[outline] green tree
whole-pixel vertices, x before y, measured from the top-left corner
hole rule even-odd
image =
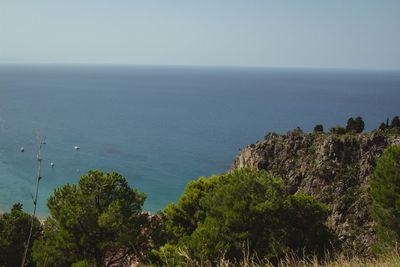
[[[287,197],[285,193],[285,188],[281,179],[274,177],[264,171],[241,169],[219,176],[214,176],[211,180],[212,187],[207,187],[207,191],[200,189],[201,193],[191,194],[196,199],[187,202],[196,203],[197,207],[189,205],[194,208],[183,211],[186,215],[182,216],[182,209],[168,210],[167,220],[166,224],[176,222],[167,222],[172,218],[185,218],[191,214],[195,214],[196,210],[200,210],[202,215],[192,223],[187,223],[179,225],[185,230],[180,229],[178,233],[183,233],[179,239],[165,245],[160,251],[165,251],[173,255],[173,251],[180,248],[186,249],[193,257],[203,261],[213,261],[223,255],[228,259],[234,260],[243,257],[243,245],[248,246],[249,251],[261,258],[266,257],[272,260],[276,259],[285,253],[293,250],[300,253],[321,253],[330,247],[331,233],[324,224],[327,216],[327,211],[326,207],[318,203],[310,197],[300,195]],[[193,183],[189,190],[193,192]],[[294,233],[300,238],[293,237]],[[204,185],[204,178],[200,183]],[[182,205],[179,201],[177,206]]]
[[[363,120],[360,116],[359,116],[354,119],[353,118],[349,118],[347,122],[346,131],[349,132],[361,133],[364,130],[365,124]]]
[[[387,128],[386,124],[383,122],[382,122],[379,127],[380,130],[386,130]]]
[[[284,244],[300,256],[303,252],[307,255],[313,255],[321,257],[334,246],[338,245],[334,235],[324,224],[328,215],[328,207],[318,202],[311,196],[307,195],[298,194],[296,195],[290,195],[285,199],[282,211],[282,215],[279,219],[287,224],[285,227]]]
[[[383,252],[396,246],[396,243],[400,242],[400,147],[396,145],[390,145],[377,161],[376,167],[369,179],[370,185],[370,192],[372,199],[372,217],[375,223],[375,227],[377,235],[378,241],[375,247],[376,252]]]
[[[335,134],[342,135],[346,133],[346,129],[342,126],[340,125],[338,125],[336,126],[332,128],[331,128],[329,132],[332,134]]]
[[[29,233],[32,219],[31,215],[24,212],[20,203],[15,203],[10,212],[2,214],[0,217],[0,266],[14,267],[15,266],[21,266],[22,257]],[[34,218],[33,225],[32,240],[39,238],[41,234],[41,225],[38,219]],[[31,253],[32,242],[31,242],[28,250],[27,265],[25,266],[34,266],[30,255]]]
[[[316,125],[315,125],[314,129],[314,133],[321,132],[323,132],[324,131],[323,126],[322,124],[318,124]]]
[[[355,122],[353,118],[352,117],[348,119],[346,127],[346,131],[349,132],[354,130],[354,128]]]
[[[302,134],[303,132],[303,130],[298,126],[293,130],[293,134],[294,133]]]
[[[356,133],[360,133],[363,132],[364,128],[365,128],[365,124],[362,118],[362,117],[359,116],[355,118],[354,122],[355,126],[354,124],[354,130]]]
[[[177,204],[171,204],[166,207],[163,213],[165,218],[165,225],[169,241],[175,243],[180,240],[191,235],[198,225],[203,222],[206,216],[206,212],[201,204],[201,200],[210,192],[212,191],[215,186],[224,176],[212,176],[209,178],[202,177],[195,181],[190,182],[187,186],[185,191],[179,199]]]
[[[391,122],[391,123],[390,127],[393,128],[395,128],[400,127],[400,120],[398,116],[394,116]]]
[[[103,173],[99,171],[91,171],[80,178],[78,185],[72,185],[68,184],[55,190],[53,194],[49,199],[47,204],[50,212],[50,216],[45,223],[44,238],[35,242],[33,250],[33,258],[39,266],[70,266],[74,264],[78,266],[107,266],[120,261],[128,256],[140,258],[148,248],[148,239],[145,231],[149,221],[149,215],[143,213],[141,208],[145,199],[145,195],[130,187],[124,177],[116,173]]]
[[[191,234],[195,231],[199,224],[203,223],[206,216],[206,210],[201,206],[201,201],[215,186],[224,176],[212,176],[208,178],[202,177],[195,181],[189,182],[184,193],[181,196],[176,204],[173,203],[168,205],[164,210],[161,215],[163,223],[163,227],[162,234],[157,238],[160,240],[165,241],[158,246],[164,245],[157,250],[152,251],[152,262],[159,264],[168,263],[168,265],[173,265],[178,262],[180,257],[177,250],[179,246],[182,247],[186,247],[186,241],[190,239]]]

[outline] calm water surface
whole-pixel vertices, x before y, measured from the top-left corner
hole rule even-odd
[[[15,202],[22,202],[27,210],[31,210],[37,164],[36,157],[38,135],[47,135],[47,144],[44,149],[43,178],[40,189],[39,212],[43,217],[47,214],[46,200],[55,188],[66,183],[75,183],[82,174],[91,169],[120,172],[127,178],[130,184],[147,194],[145,209],[155,211],[162,209],[166,204],[177,200],[188,181],[204,176],[222,173],[230,167],[239,149],[262,138],[267,131],[285,132],[298,126],[309,132],[316,123],[323,123],[326,128],[345,123],[348,117],[360,115],[365,119],[367,129],[375,128],[388,116],[399,114],[400,84],[400,72],[365,71],[308,70],[233,68],[86,66],[69,66],[1,65],[0,70],[0,210],[7,210]],[[76,145],[82,148],[78,151],[73,150]],[[55,162],[55,167],[51,169],[50,162]],[[25,147],[25,153],[20,152],[21,147]]]

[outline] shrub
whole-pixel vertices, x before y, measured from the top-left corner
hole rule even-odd
[[[360,116],[359,116],[354,119],[353,118],[349,118],[347,122],[346,131],[349,132],[361,133],[364,130],[365,124],[363,120]]]
[[[195,181],[190,182],[187,186],[185,191],[179,199],[177,204],[171,204],[166,207],[163,212],[165,228],[168,235],[168,240],[173,243],[177,243],[178,241],[190,236],[200,223],[203,223],[206,216],[206,211],[201,204],[202,199],[213,190],[213,189],[224,176],[212,176],[209,178],[202,177]]]
[[[395,128],[400,127],[400,120],[398,116],[394,116],[391,122],[391,123],[390,127],[393,128]]]
[[[0,216],[0,266],[14,267],[15,266],[21,266],[21,263],[26,243],[29,235],[32,218],[29,214],[23,212],[22,204],[16,202],[13,206],[10,212],[5,213]],[[32,240],[39,238],[41,234],[41,226],[39,221],[34,217],[33,223]],[[29,245],[27,260],[27,266],[34,266],[31,257],[31,253],[32,241]]]
[[[298,125],[293,131],[293,133],[297,133],[302,134],[303,132],[303,131]]]
[[[385,252],[396,246],[396,243],[400,242],[400,148],[395,145],[390,145],[384,152],[377,162],[376,167],[369,179],[370,185],[370,191],[372,199],[372,217],[374,221],[378,240],[375,247],[375,252]]]
[[[289,251],[300,253],[322,255],[326,250],[330,249],[333,236],[324,223],[327,217],[327,208],[315,201],[312,197],[302,195],[286,196],[283,181],[263,171],[241,169],[224,175],[212,177],[208,186],[204,186],[207,180],[203,178],[191,184],[183,195],[186,201],[181,199],[166,210],[166,225],[173,225],[178,223],[179,227],[168,229],[176,239],[172,238],[159,252],[176,251],[180,248],[187,249],[188,253],[201,262],[212,262],[222,256],[230,260],[239,260],[243,255],[243,246],[247,246],[251,254],[274,261]],[[194,203],[184,207],[182,203]],[[190,216],[194,214],[202,216]],[[201,190],[192,190],[196,188]],[[191,222],[188,218],[192,218]]]
[[[346,134],[346,129],[343,127],[339,125],[336,126],[332,128],[331,128],[329,132],[332,134],[336,134],[341,135]]]
[[[53,194],[49,199],[47,204],[51,215],[45,222],[44,238],[34,243],[33,254],[34,259],[39,266],[46,264],[50,266],[69,266],[73,264],[77,266],[87,266],[93,263],[97,266],[102,266],[116,262],[127,256],[139,258],[143,255],[148,245],[148,239],[145,232],[148,222],[148,215],[143,213],[141,209],[145,199],[145,195],[129,187],[125,178],[116,173],[104,173],[97,171],[91,171],[80,178],[78,185],[72,185],[68,184],[55,190]]]
[[[323,132],[324,131],[323,126],[322,124],[317,124],[314,128],[314,133],[321,132]]]

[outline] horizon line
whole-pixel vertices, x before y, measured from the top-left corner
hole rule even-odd
[[[42,66],[67,66],[108,67],[151,67],[192,68],[226,68],[249,69],[261,69],[292,70],[311,70],[334,71],[361,71],[392,72],[400,72],[400,69],[390,68],[381,68],[383,69],[364,67],[365,68],[345,67],[322,67],[300,66],[279,66],[257,65],[234,65],[212,64],[209,65],[205,64],[192,65],[190,64],[147,64],[125,63],[68,63],[46,62],[0,62],[0,66],[2,65],[27,66],[31,65]]]

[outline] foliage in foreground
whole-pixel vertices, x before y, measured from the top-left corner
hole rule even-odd
[[[142,213],[142,208],[145,198],[144,194],[129,187],[125,178],[116,173],[104,173],[97,171],[92,171],[81,177],[78,185],[67,185],[56,189],[48,201],[50,215],[45,224],[44,235],[43,239],[35,242],[33,249],[33,257],[38,266],[107,266],[133,255],[137,258],[141,257],[147,249],[149,238],[143,230],[148,222],[148,215]]]
[[[398,250],[393,250],[377,258],[368,258],[342,254],[326,255],[323,260],[314,256],[309,256],[303,257],[292,254],[288,254],[283,257],[276,263],[272,263],[268,261],[262,260],[256,257],[252,257],[244,250],[242,258],[238,261],[230,261],[222,257],[216,260],[214,264],[208,263],[201,263],[191,257],[185,252],[181,252],[182,266],[188,266],[193,267],[197,266],[206,267],[212,266],[217,267],[293,267],[398,267],[400,264],[400,254]],[[175,266],[172,261],[164,266]]]
[[[375,227],[377,235],[378,241],[375,247],[375,252],[384,252],[393,249],[400,241],[400,147],[395,145],[390,145],[384,152],[377,162],[376,168],[370,178],[370,191],[373,203],[372,204],[372,217],[375,223]]]
[[[23,213],[22,204],[16,203],[13,206],[10,212],[2,214],[0,217],[0,266],[13,267],[17,267],[21,266],[22,258],[29,233],[32,219],[31,215],[24,212]],[[37,239],[41,233],[41,226],[39,221],[35,218],[33,222],[32,240]],[[27,266],[34,266],[30,254],[32,243],[31,241],[28,249]]]
[[[166,208],[164,213],[166,230],[169,236],[169,242],[157,252],[161,260],[173,258],[176,263],[180,261],[178,251],[183,249],[189,253],[190,257],[201,262],[214,262],[223,256],[228,260],[233,261],[242,258],[242,251],[244,244],[252,254],[250,255],[275,261],[290,251],[296,254],[323,256],[326,251],[332,248],[333,236],[330,230],[326,227],[327,209],[324,205],[318,203],[311,196],[303,195],[286,195],[282,180],[272,176],[264,171],[241,169],[224,175],[211,177],[207,179],[203,178],[189,184],[185,192],[176,204],[172,204]]]

